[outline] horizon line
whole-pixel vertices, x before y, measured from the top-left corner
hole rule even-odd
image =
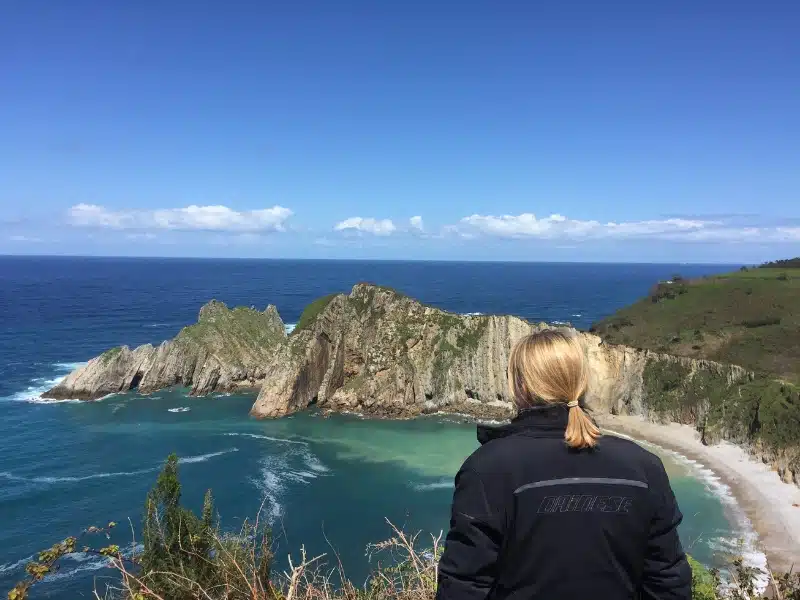
[[[499,264],[572,264],[587,265],[591,264],[602,265],[677,265],[718,266],[757,266],[763,263],[700,261],[620,261],[576,260],[542,260],[538,261],[503,259],[426,259],[414,258],[410,259],[394,258],[320,258],[298,257],[231,257],[209,256],[166,256],[144,255],[99,255],[77,254],[6,254],[0,253],[0,258],[40,258],[63,259],[117,259],[140,260],[176,260],[221,261],[270,261],[277,262],[281,261],[312,262],[374,262],[397,263],[476,263]]]

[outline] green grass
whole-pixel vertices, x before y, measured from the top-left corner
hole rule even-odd
[[[693,373],[687,364],[650,358],[643,372],[643,404],[655,418],[696,425],[709,443],[722,438],[737,442],[759,442],[764,449],[777,453],[800,447],[800,370],[800,269],[756,268],[680,283],[681,293],[670,294],[666,283],[655,286],[649,296],[597,324],[592,328],[607,341],[688,357],[709,359],[726,364],[740,365],[753,373],[744,377],[726,367],[719,369],[700,369]],[[800,467],[795,460],[787,466],[796,472]]]
[[[718,279],[755,279],[780,280],[784,274],[791,279],[800,279],[800,268],[768,268],[749,269],[746,271],[740,271],[714,276]]]
[[[300,317],[296,326],[294,332],[299,332],[313,324],[317,317],[338,294],[331,294],[320,298],[307,305]]]
[[[103,364],[106,364],[116,357],[122,350],[122,346],[118,346],[108,350],[101,355],[100,358]]]
[[[653,294],[603,320],[592,327],[606,341],[696,358],[703,358],[739,365],[756,372],[800,383],[800,269],[781,269],[759,268],[725,274],[682,283],[683,291],[666,298],[663,284],[653,289]]]
[[[175,338],[175,343],[190,349],[202,348],[215,353],[221,357],[234,363],[243,364],[254,355],[258,356],[267,354],[284,339],[285,335],[282,327],[266,314],[247,307],[237,307],[229,310],[223,303],[211,302],[203,307],[198,323],[183,328]]]

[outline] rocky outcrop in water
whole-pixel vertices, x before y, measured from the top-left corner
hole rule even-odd
[[[196,324],[185,328],[172,340],[164,342],[157,347],[147,344],[132,350],[125,346],[114,348],[91,360],[85,365],[70,374],[60,383],[43,395],[47,398],[61,399],[72,398],[92,400],[111,394],[135,389],[145,394],[176,385],[188,387],[192,395],[205,395],[215,391],[230,391],[238,389],[258,389],[264,377],[265,367],[272,359],[275,348],[284,343],[286,338],[284,325],[274,306],[269,306],[264,312],[242,307],[230,309],[222,302],[212,301],[202,307]]]

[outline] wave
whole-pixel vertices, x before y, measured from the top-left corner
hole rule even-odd
[[[281,503],[282,497],[286,487],[281,475],[287,468],[285,457],[266,457],[261,460],[260,477],[250,480],[261,493],[262,499],[266,507],[268,521],[271,525],[283,515],[283,507]]]
[[[25,558],[19,560],[15,562],[11,563],[0,564],[0,576],[6,573],[13,572],[24,567],[26,564],[34,559],[34,554]]]
[[[579,318],[583,317],[582,316],[582,314],[578,313],[574,314],[572,314],[572,317]]]
[[[443,480],[437,482],[422,484],[414,484],[413,488],[418,491],[428,491],[444,489],[452,489],[454,486],[454,482],[451,480]]]
[[[462,313],[462,316],[483,316],[483,313],[481,312],[465,312],[467,313]]]
[[[175,407],[177,408],[172,408],[168,409],[168,412],[174,413],[178,413],[187,412],[191,410],[191,408],[189,407]]]
[[[260,461],[259,476],[250,479],[251,483],[260,491],[266,508],[268,520],[271,524],[283,516],[283,497],[287,490],[287,486],[291,483],[302,485],[308,485],[315,479],[329,472],[328,468],[314,455],[308,449],[291,449],[281,454],[265,456]],[[298,467],[295,459],[299,457],[302,462],[302,467]]]
[[[287,335],[291,334],[294,330],[296,327],[296,323],[286,323],[288,324],[284,324],[284,328]]]
[[[143,469],[134,471],[110,472],[97,473],[83,476],[41,476],[29,477],[21,476],[8,472],[0,472],[0,478],[12,481],[16,481],[46,484],[79,482],[96,479],[100,479],[138,475],[155,471],[156,469],[152,468],[150,469]]]
[[[69,363],[54,363],[50,366],[58,373],[55,377],[39,377],[31,379],[29,384],[25,390],[13,394],[6,399],[16,401],[40,403],[51,403],[78,402],[78,400],[71,399],[61,400],[42,399],[42,394],[49,390],[61,382],[72,371],[85,365],[85,362],[71,362]]]
[[[230,432],[223,434],[227,436],[234,436],[247,437],[255,439],[260,439],[282,443],[302,445],[306,446],[309,444],[304,441],[281,438],[258,434],[239,432]]]
[[[91,480],[135,476],[159,471],[161,466],[130,471],[110,472],[103,472],[80,476],[36,476],[30,477],[19,475],[6,471],[0,472],[0,479],[11,481],[39,484],[45,484],[49,485],[63,483],[73,483]],[[179,458],[179,464],[191,464],[204,462],[219,456],[238,451],[236,447],[216,452],[193,456],[183,457]]]
[[[238,452],[238,448],[234,447],[226,450],[210,453],[195,456],[185,457],[179,458],[179,464],[190,464],[208,461],[212,458],[227,454],[229,453]]]
[[[309,469],[316,473],[326,473],[330,472],[330,469],[320,461],[318,457],[312,454],[309,450],[302,455]]]

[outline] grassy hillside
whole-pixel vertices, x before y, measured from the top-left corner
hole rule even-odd
[[[795,383],[800,383],[800,268],[773,268],[761,267],[686,282],[680,278],[656,284],[647,297],[594,325],[592,329],[608,341],[690,357],[703,358],[740,365],[748,369]]]

